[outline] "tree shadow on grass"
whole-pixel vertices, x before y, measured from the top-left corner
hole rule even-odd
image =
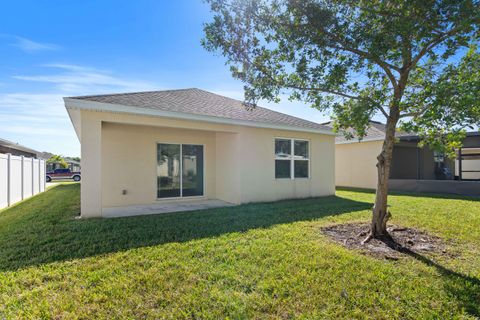
[[[195,239],[213,237],[232,232],[244,232],[251,229],[268,227],[279,224],[305,221],[357,211],[370,209],[372,205],[368,203],[355,201],[333,196],[321,198],[314,198],[263,203],[247,204],[234,207],[219,208],[199,211],[169,213],[165,214],[111,219],[75,219],[79,214],[80,191],[78,185],[59,185],[14,207],[0,212],[0,271],[14,270],[28,266],[121,251],[133,248],[157,245],[172,242],[183,242]]]
[[[455,200],[466,200],[476,202],[480,202],[480,197],[476,196],[466,196],[454,194],[439,193],[423,192],[419,192],[397,191],[389,190],[389,195],[396,196],[420,197],[423,198],[444,199]],[[375,194],[375,189],[358,188],[348,187],[336,187],[336,191],[347,191],[360,193],[371,194]]]
[[[462,308],[468,313],[476,318],[480,318],[480,280],[479,278],[463,274],[447,268],[426,256],[411,250],[389,239],[383,239],[382,241],[392,249],[405,254],[427,265],[435,268],[444,278],[444,285],[446,290],[450,293],[453,298],[457,300]]]

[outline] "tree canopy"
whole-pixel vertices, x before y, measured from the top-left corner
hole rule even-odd
[[[379,113],[407,130],[417,132],[427,143],[451,152],[458,143],[465,129],[480,124],[480,105],[479,101],[480,83],[480,55],[478,49],[480,13],[479,2],[471,0],[402,0],[397,1],[305,0],[207,0],[214,13],[213,21],[206,24],[203,45],[207,50],[219,52],[224,56],[234,76],[244,82],[246,103],[255,104],[259,98],[277,102],[282,93],[287,93],[290,99],[303,101],[320,110],[331,112],[336,128],[348,135],[346,128],[353,128],[360,137],[364,137],[370,118]]]

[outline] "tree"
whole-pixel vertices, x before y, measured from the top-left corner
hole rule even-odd
[[[330,111],[334,120],[334,128],[351,137],[346,129],[352,128],[360,138],[364,137],[372,115],[383,115],[386,119],[386,133],[381,153],[377,157],[378,182],[369,236],[365,239],[389,237],[386,224],[391,215],[387,209],[388,181],[397,127],[416,132],[429,144],[450,154],[458,147],[465,129],[471,124],[479,125],[480,113],[479,54],[478,49],[480,13],[479,0],[404,0],[392,1],[370,0],[207,0],[214,14],[212,21],[204,25],[205,38],[201,41],[206,50],[220,52],[225,57],[233,76],[244,83],[246,103],[254,106],[259,99],[278,101],[281,94],[286,93],[290,99],[307,102],[321,111]]]
[[[58,165],[62,168],[68,168],[68,164],[67,163],[63,158],[62,156],[58,155],[52,155],[47,161],[47,163],[52,164],[60,164]]]

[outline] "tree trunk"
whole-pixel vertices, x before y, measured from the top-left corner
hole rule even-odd
[[[377,168],[378,176],[376,194],[369,236],[363,241],[366,242],[373,238],[384,238],[389,237],[387,229],[387,222],[391,216],[387,206],[388,186],[391,164],[394,142],[395,144],[395,133],[398,117],[392,115],[387,119],[386,130],[386,134],[381,153],[377,156]]]

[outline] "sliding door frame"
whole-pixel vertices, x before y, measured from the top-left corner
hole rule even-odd
[[[157,141],[155,145],[156,151],[156,157],[157,155],[155,166],[155,174],[157,183],[156,184],[156,197],[157,201],[170,200],[190,199],[201,198],[205,198],[206,192],[206,144],[190,143],[166,142],[161,141]],[[157,173],[158,163],[158,148],[160,144],[176,145],[180,145],[180,152],[179,156],[180,164],[179,162],[180,170],[180,196],[176,197],[166,197],[158,198],[158,177]],[[202,195],[190,196],[183,196],[183,145],[202,146],[203,156],[203,166],[202,164],[203,176]]]

